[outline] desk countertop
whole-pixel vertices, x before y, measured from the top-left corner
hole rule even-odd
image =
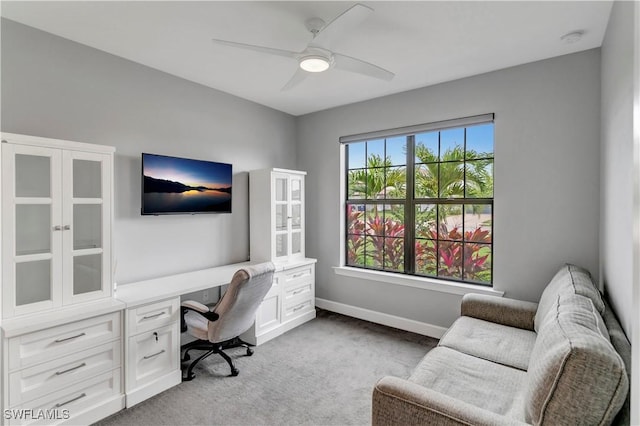
[[[129,308],[170,298],[210,288],[218,287],[229,284],[233,275],[238,269],[256,262],[242,262],[189,272],[155,278],[118,286],[114,297],[125,304]],[[275,263],[276,271],[317,262],[315,259],[306,258],[284,264]]]

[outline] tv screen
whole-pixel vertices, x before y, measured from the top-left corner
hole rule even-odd
[[[175,214],[216,213],[231,213],[232,183],[232,165],[223,163],[142,153],[142,205],[141,214],[146,215]]]

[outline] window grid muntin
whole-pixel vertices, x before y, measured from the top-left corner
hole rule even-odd
[[[494,156],[485,156],[473,158],[468,158],[467,151],[467,129],[475,124],[463,126],[463,145],[462,159],[442,160],[442,131],[450,129],[431,130],[438,133],[438,161],[418,162],[415,156],[415,134],[406,135],[405,194],[405,199],[368,198],[360,199],[349,199],[349,173],[354,170],[368,169],[368,153],[367,145],[369,141],[360,141],[348,142],[345,149],[347,178],[345,182],[347,186],[345,193],[347,197],[346,204],[346,226],[348,232],[348,213],[353,205],[364,205],[366,219],[367,206],[373,204],[389,204],[404,203],[405,207],[404,219],[405,223],[404,240],[405,251],[404,258],[405,263],[404,272],[396,272],[419,276],[424,276],[489,286],[493,283],[493,249],[494,239],[493,216],[494,212],[493,203],[494,186],[492,181],[491,190],[492,198],[467,198],[467,163],[483,161],[491,161],[491,176],[493,181]],[[460,278],[438,275],[440,270],[440,242],[450,242],[452,241],[440,238],[439,213],[439,205],[456,204],[461,205],[462,235],[461,239],[454,242],[461,244],[462,256]],[[448,163],[461,163],[463,175],[462,186],[463,193],[462,197],[415,198],[415,166],[433,164],[438,164],[438,195],[442,194],[441,187],[441,165]],[[465,239],[466,228],[465,223],[466,205],[486,205],[490,207],[491,239],[489,243]],[[464,261],[465,249],[467,245],[475,245],[488,246],[490,250],[490,278],[488,282],[465,279],[466,273]],[[437,240],[416,237],[415,216],[416,206],[420,204],[432,204],[436,206],[436,230]],[[435,242],[436,275],[428,275],[417,273],[416,240],[430,240]],[[365,143],[365,167],[349,169],[349,146],[355,143]],[[348,264],[348,252],[349,237],[356,235],[348,233],[345,239],[346,260],[348,265],[365,269],[382,270],[392,272],[396,271],[385,269],[385,254],[383,250],[381,268],[367,267],[366,243],[363,258],[363,265]],[[384,165],[387,157],[387,144],[385,140],[399,136],[384,137]],[[387,196],[386,189],[388,185],[387,174],[383,172],[385,197]],[[386,169],[401,165],[390,164],[384,167],[374,167],[370,169],[382,168]],[[490,122],[476,124],[494,124]],[[494,147],[492,139],[492,153]],[[492,128],[492,137],[495,137]],[[385,211],[383,208],[383,221]]]

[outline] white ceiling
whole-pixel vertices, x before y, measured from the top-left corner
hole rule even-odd
[[[601,46],[612,5],[612,1],[469,1],[360,1],[375,10],[367,19],[333,46],[335,51],[370,62],[394,72],[397,76],[389,82],[336,69],[313,75],[289,91],[280,91],[296,70],[296,60],[214,44],[211,39],[216,38],[295,51],[303,50],[312,37],[304,25],[307,18],[318,17],[329,22],[357,2],[351,1],[256,1],[68,1],[1,1],[1,15],[7,18],[163,71],[295,115],[299,115],[525,63]],[[568,44],[559,41],[562,35],[575,30],[585,30],[584,37],[578,43]]]

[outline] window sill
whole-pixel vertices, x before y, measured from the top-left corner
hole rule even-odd
[[[419,277],[385,272],[342,266],[333,268],[336,274],[350,277],[370,280],[382,282],[390,284],[406,286],[439,292],[459,295],[463,295],[469,293],[482,294],[502,297],[504,292],[488,287],[477,285],[447,281],[424,277]]]

